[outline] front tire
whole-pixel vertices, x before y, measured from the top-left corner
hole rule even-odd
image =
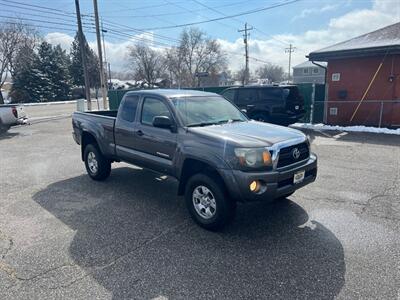
[[[185,200],[187,208],[193,220],[199,225],[205,229],[215,231],[221,229],[232,221],[235,214],[236,206],[236,202],[230,199],[223,184],[222,180],[221,180],[215,176],[209,176],[201,173],[195,175],[190,178],[186,186],[185,195]]]
[[[84,156],[86,169],[88,174],[93,180],[100,181],[104,180],[110,176],[111,170],[111,163],[99,150],[95,145],[90,144],[85,147]]]

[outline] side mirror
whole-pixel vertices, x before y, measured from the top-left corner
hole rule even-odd
[[[155,116],[153,119],[153,123],[152,123],[154,127],[163,128],[165,128],[172,129],[173,125],[173,123],[169,117],[167,116]]]
[[[241,112],[245,114],[246,116],[247,114],[247,110],[245,109],[241,109]]]

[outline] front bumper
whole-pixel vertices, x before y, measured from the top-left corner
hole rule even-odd
[[[225,182],[232,197],[241,202],[256,201],[272,201],[273,199],[281,197],[291,193],[304,186],[315,181],[317,174],[317,157],[312,153],[307,160],[294,165],[285,167],[280,169],[267,172],[245,172],[237,170],[227,171],[229,170],[222,171]],[[255,193],[250,191],[249,187],[250,183],[255,180],[261,181],[266,188],[263,192]],[[294,173],[305,170],[305,175],[302,182],[294,184],[293,181]]]

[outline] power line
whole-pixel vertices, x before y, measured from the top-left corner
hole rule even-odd
[[[27,21],[38,22],[49,24],[52,24],[66,26],[70,26],[74,27],[77,25],[75,24],[69,24],[57,22],[41,20],[39,19],[26,18],[22,17],[17,17],[13,18],[9,16],[4,15],[0,15],[1,18],[18,19]],[[82,26],[89,29],[93,29],[93,28],[85,26]]]
[[[61,20],[66,22],[70,22],[73,20],[66,20],[65,18],[50,16],[45,16],[38,14],[34,14],[25,12],[21,12],[10,10],[2,10],[2,12],[7,12],[15,14],[16,17],[19,18],[19,14],[21,14],[22,13],[25,17],[25,15],[37,17],[46,18],[57,20]],[[82,24],[87,25],[93,25],[95,24],[91,23],[82,22]]]
[[[163,0],[166,2],[179,8],[183,9],[188,12],[192,13],[196,11],[188,9],[187,8],[176,4],[168,1],[169,0]],[[215,21],[219,24],[227,27],[234,28],[236,31],[236,28],[230,25],[217,21]],[[199,16],[204,18],[204,15],[196,14]],[[176,26],[175,24],[174,26]]]
[[[76,32],[76,30],[72,29],[63,28],[59,27],[41,25],[33,24],[23,24],[26,26],[32,27],[36,27],[50,29],[54,29],[63,31],[68,32]],[[20,24],[20,23],[8,21],[0,21],[0,23],[5,24],[17,25]],[[95,32],[90,32],[93,33]]]
[[[25,6],[18,5],[20,6],[9,4],[8,3],[8,2],[4,0],[0,0],[0,2],[4,2],[7,4],[2,4],[3,6],[8,7],[16,8],[26,10],[39,12],[47,14],[58,15],[62,15],[60,16],[75,18],[75,15],[67,12],[60,13],[58,12],[51,11],[40,9],[30,7],[30,5],[28,4],[23,4]]]
[[[297,2],[301,1],[299,0],[293,0],[287,2],[281,3],[261,8],[251,10],[239,13],[233,15],[229,15],[217,18],[210,19],[202,21],[193,22],[189,23],[176,25],[172,26],[159,27],[145,28],[140,29],[142,30],[156,30],[167,29],[183,27],[201,24],[212,22],[216,22],[217,21],[236,17],[246,15],[257,13],[263,11],[269,10],[275,8],[284,6]]]
[[[209,9],[210,10],[220,14],[220,15],[227,16],[226,14],[212,7],[210,7],[197,0],[191,0],[194,2],[200,5]],[[273,36],[266,33],[262,31],[257,28],[255,28],[253,29],[257,31],[260,33],[277,41],[285,45],[288,45],[288,43],[281,41],[273,37]],[[242,25],[244,23],[240,20],[236,18],[231,18]]]
[[[109,21],[103,18],[104,22],[104,24],[108,25],[108,27],[112,27],[116,30],[120,31],[124,30],[126,32],[132,31],[138,33],[143,34],[147,34],[163,40],[170,41],[179,42],[180,40],[170,37],[163,35],[157,34],[140,29],[138,29],[122,24],[117,23],[115,22]],[[116,28],[117,26],[117,30]]]
[[[32,7],[48,10],[52,11],[56,11],[66,13],[63,11],[58,9],[46,7],[45,6],[41,6],[32,4],[28,4],[21,2],[9,0],[1,0],[1,2],[12,3],[20,5]],[[74,13],[68,13],[74,15],[76,14]]]
[[[187,14],[190,12],[184,11],[177,11],[179,12],[164,13],[160,14],[146,15],[140,14],[142,15],[122,15],[118,14],[110,15],[104,15],[102,16],[109,17],[132,17],[139,18],[156,17],[165,16],[180,15]],[[239,1],[233,3],[225,4],[212,7],[213,8],[221,8],[238,5],[247,3],[246,4],[250,1]],[[145,7],[134,8],[130,9],[123,9],[116,11],[119,12],[119,11],[136,10],[134,11],[141,9],[155,7],[160,7],[170,5],[168,4],[162,4],[158,5],[153,5]],[[198,10],[193,10],[189,13],[195,13],[205,11],[208,9],[196,9]],[[180,2],[174,2],[174,4],[186,3],[186,1],[182,1]],[[117,12],[115,11],[107,11],[110,12]],[[258,1],[256,0],[249,0],[252,1]]]

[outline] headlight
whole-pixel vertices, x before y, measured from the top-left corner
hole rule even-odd
[[[259,168],[265,166],[271,166],[272,164],[271,155],[269,151],[265,148],[236,148],[234,151],[236,156],[238,159],[240,165],[246,167],[255,168]]]

